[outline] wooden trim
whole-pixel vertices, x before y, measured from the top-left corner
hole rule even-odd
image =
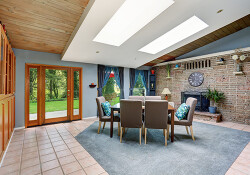
[[[68,119],[67,115],[66,117],[62,117],[49,119],[45,119],[44,125],[45,124],[54,123],[58,122],[67,121]]]
[[[161,66],[171,64],[181,63],[195,60],[207,58],[212,57],[220,56],[221,55],[232,54],[236,51],[234,50],[231,50],[227,51],[220,52],[209,54],[199,56],[193,57],[182,59],[177,60],[173,61],[166,62],[162,63],[160,63],[154,66],[154,67],[157,66]],[[240,49],[244,52],[245,51],[250,51],[250,47],[248,47]]]
[[[40,125],[50,123],[75,120],[82,119],[82,68],[80,67],[74,67],[60,66],[52,65],[34,64],[26,63],[25,66],[25,120],[25,127]],[[45,71],[46,69],[67,70],[67,116],[63,117],[48,119],[45,118]],[[37,104],[38,104],[37,111],[37,120],[35,121],[29,121],[29,95],[30,97],[29,90],[29,77],[29,69],[32,68],[37,68],[37,76],[38,82],[37,99],[38,97]],[[74,71],[79,71],[79,115],[73,115],[73,101],[74,85],[73,81],[74,75]]]

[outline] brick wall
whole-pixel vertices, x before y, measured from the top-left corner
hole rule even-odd
[[[221,55],[219,56],[201,59],[200,61],[210,59],[211,61],[211,67],[205,68],[196,69],[188,70],[173,70],[174,65],[171,65],[171,75],[172,79],[167,79],[166,66],[156,67],[156,94],[164,97],[164,95],[161,95],[163,88],[168,87],[172,93],[169,97],[169,101],[174,101],[177,108],[181,103],[181,91],[197,91],[206,90],[208,86],[215,88],[220,91],[225,93],[226,99],[221,102],[217,105],[219,111],[223,116],[223,120],[228,121],[232,121],[240,123],[250,124],[250,62],[243,62],[243,69],[244,75],[235,75],[232,73],[236,71],[236,66],[235,61],[231,59],[231,55],[227,55]],[[204,81],[202,85],[198,87],[193,87],[189,84],[188,79],[189,75],[194,72],[200,72],[204,74]],[[220,58],[225,58],[225,65],[217,65],[216,62]],[[249,61],[250,52],[245,52],[245,55],[248,55],[248,59]],[[185,66],[183,62],[181,66]]]

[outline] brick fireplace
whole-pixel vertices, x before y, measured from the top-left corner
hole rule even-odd
[[[222,102],[218,104],[218,112],[222,113],[223,117],[223,120],[236,122],[241,123],[250,124],[250,62],[243,62],[243,75],[234,75],[236,67],[234,62],[231,58],[232,55],[228,54],[226,55],[222,55],[206,58],[208,57],[199,59],[200,61],[204,61],[204,63],[209,59],[208,67],[203,66],[203,62],[198,64],[199,68],[194,69],[190,69],[190,65],[196,67],[197,65],[190,62],[190,64],[185,63],[181,63],[181,69],[174,70],[175,65],[171,65],[171,78],[167,78],[166,66],[156,67],[156,95],[161,95],[163,99],[165,97],[161,93],[164,87],[170,88],[171,94],[169,97],[169,101],[174,101],[177,108],[182,102],[181,92],[197,92],[206,91],[207,87],[210,86],[210,88],[215,88],[219,91],[225,93],[226,99]],[[204,76],[204,81],[202,85],[198,87],[194,87],[189,84],[188,79],[189,75],[194,72],[201,72]],[[224,58],[225,62],[221,65],[216,64],[216,61],[220,59],[220,58]],[[244,53],[250,57],[250,51]],[[189,67],[185,67],[187,64]]]

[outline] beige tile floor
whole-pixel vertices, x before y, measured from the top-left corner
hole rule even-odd
[[[12,139],[0,170],[0,175],[18,174],[25,175],[34,175],[38,174],[49,175],[68,175],[66,174],[75,175],[106,175],[108,174],[86,150],[73,138],[85,129],[95,121],[98,119],[94,118],[91,119],[84,119],[80,121],[76,121],[69,123],[64,123],[37,127],[25,129],[15,130]],[[250,142],[245,148],[240,155],[232,165],[226,174],[229,175],[243,175],[250,174]],[[215,123],[215,122],[199,120],[195,119],[195,121],[210,124],[237,129],[250,132],[250,125],[244,125],[228,122]]]

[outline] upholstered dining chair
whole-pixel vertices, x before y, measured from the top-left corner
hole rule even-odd
[[[167,146],[167,135],[169,135],[168,114],[168,102],[165,100],[146,100],[145,103],[145,117],[144,124],[145,132],[144,130],[145,136],[145,143],[146,145],[147,135],[147,129],[163,129],[165,138],[165,146]]]
[[[120,134],[120,142],[122,143],[123,130],[126,128],[139,128],[139,142],[141,145],[141,133],[143,124],[142,121],[142,101],[140,100],[120,100],[120,121],[121,125]]]
[[[127,99],[132,100],[138,100],[142,101],[142,105],[144,106],[145,102],[145,97],[143,96],[129,96],[129,98]]]
[[[103,126],[103,130],[105,127],[106,122],[111,122],[111,117],[109,116],[105,116],[101,104],[107,101],[105,99],[102,95],[101,97],[97,97],[96,100],[98,110],[99,118],[99,125],[97,134],[98,133],[99,135],[100,131],[102,122],[104,122]],[[120,133],[120,119],[119,114],[118,114],[114,115],[114,117],[113,122],[117,122],[118,124],[118,136]]]
[[[145,100],[161,100],[161,96],[145,96]]]
[[[193,130],[192,126],[193,118],[194,113],[197,102],[197,99],[195,98],[190,97],[186,100],[186,104],[190,106],[190,109],[187,115],[187,119],[179,120],[174,116],[175,118],[174,125],[181,125],[186,127],[187,134],[189,134],[188,127],[190,128],[191,134],[193,141],[195,141],[194,134],[193,135]],[[168,122],[170,125],[171,121],[171,120],[169,120]],[[169,138],[169,135],[166,136]],[[169,131],[169,128],[168,129]]]

